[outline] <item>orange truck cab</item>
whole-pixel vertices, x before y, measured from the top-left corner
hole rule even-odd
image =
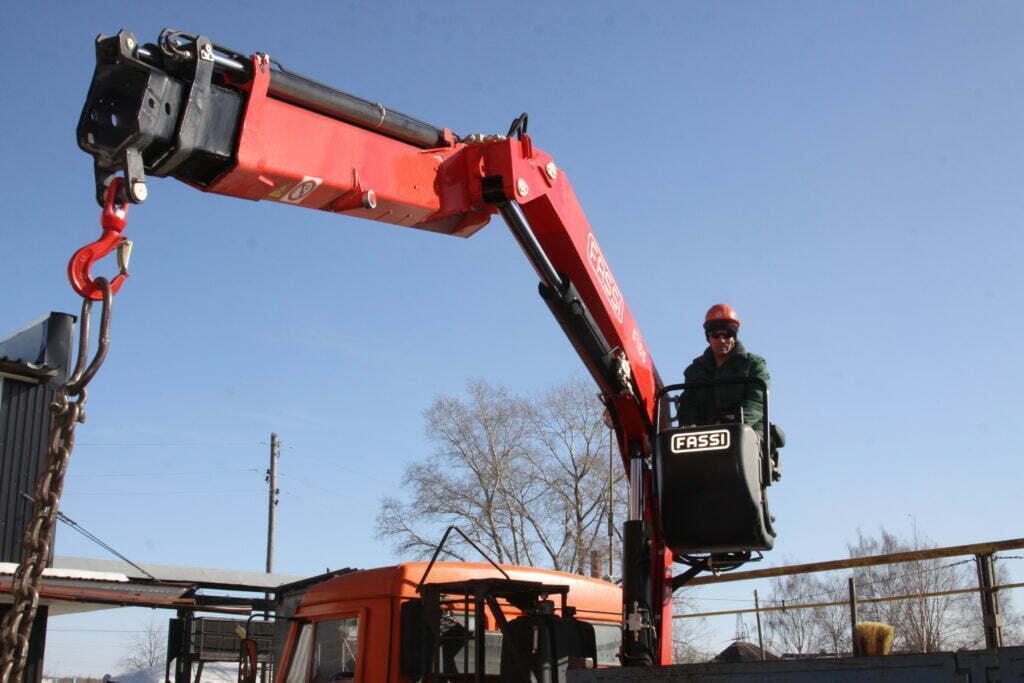
[[[477,563],[414,562],[367,570],[342,570],[285,586],[278,592],[279,658],[276,681],[287,683],[454,681],[534,680],[537,676],[563,681],[567,666],[617,666],[621,635],[621,588],[606,581],[542,569]]]

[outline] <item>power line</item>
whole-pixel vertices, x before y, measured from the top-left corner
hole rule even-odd
[[[145,633],[148,631],[144,629],[103,629],[77,628],[57,628],[47,627],[47,632],[58,632],[81,633]]]
[[[141,447],[194,447],[198,446],[207,447],[216,447],[247,448],[256,445],[266,445],[266,442],[217,442],[213,441],[199,442],[181,442],[167,441],[165,442],[90,442],[76,443],[74,447],[91,447],[95,448],[99,447],[108,448]]]
[[[130,491],[117,491],[85,492],[65,491],[63,495],[66,497],[71,497],[80,496],[84,497],[95,496],[106,496],[110,497],[119,496],[124,497],[140,495],[154,496],[177,495],[208,495],[214,497],[228,495],[235,495],[261,493],[266,493],[261,490],[172,490],[146,491],[132,490]]]
[[[684,600],[693,601],[716,601],[727,602],[752,603],[754,602],[752,598],[737,598],[715,597],[706,597],[691,594],[686,596]]]
[[[322,459],[312,459],[307,461],[307,463],[317,463],[341,470],[347,473],[382,484],[389,485],[393,484],[393,482],[357,469],[341,463],[329,461]],[[280,476],[290,476],[294,478],[297,475],[286,475],[282,472]]]
[[[170,476],[196,476],[214,474],[230,473],[253,472],[257,473],[261,471],[259,468],[234,468],[230,469],[199,470],[182,472],[178,471],[165,471],[143,472],[93,473],[75,474],[75,479],[94,478],[111,478],[134,477],[159,476],[163,477]]]
[[[292,473],[279,473],[279,476],[292,481],[324,490],[333,494],[337,492],[336,490],[329,490],[312,483],[309,477],[313,475],[308,475]],[[386,485],[390,485],[393,483],[377,477],[345,466],[337,465],[338,468],[358,477],[382,484]]]
[[[57,509],[56,514],[59,520],[98,545],[141,572],[154,581],[159,581],[154,576],[109,545],[80,525],[64,513]],[[30,496],[22,490],[21,495],[30,501],[35,502]]]

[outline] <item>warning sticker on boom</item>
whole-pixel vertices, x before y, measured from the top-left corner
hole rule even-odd
[[[313,191],[319,187],[322,182],[322,178],[308,176],[304,176],[302,180],[295,184],[280,200],[287,203],[298,204],[302,203]]]
[[[676,454],[728,449],[730,445],[730,432],[726,429],[708,431],[671,434],[670,451]]]

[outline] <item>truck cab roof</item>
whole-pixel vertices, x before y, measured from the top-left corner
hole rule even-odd
[[[427,562],[409,562],[389,566],[364,570],[343,570],[326,574],[282,587],[282,593],[303,593],[301,602],[294,615],[299,618],[311,618],[332,613],[341,601],[348,602],[354,599],[383,598],[415,599],[419,597],[417,588],[428,567]],[[502,569],[514,580],[570,586],[567,604],[576,608],[580,617],[600,620],[621,619],[621,587],[604,580],[539,568],[501,565]],[[428,579],[429,583],[442,583],[489,578],[501,578],[501,574],[491,565],[486,563],[436,562],[431,569]]]

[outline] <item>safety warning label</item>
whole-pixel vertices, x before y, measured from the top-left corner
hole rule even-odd
[[[280,200],[287,203],[298,204],[302,203],[322,182],[322,178],[308,176],[304,176],[302,180],[295,184]]]

